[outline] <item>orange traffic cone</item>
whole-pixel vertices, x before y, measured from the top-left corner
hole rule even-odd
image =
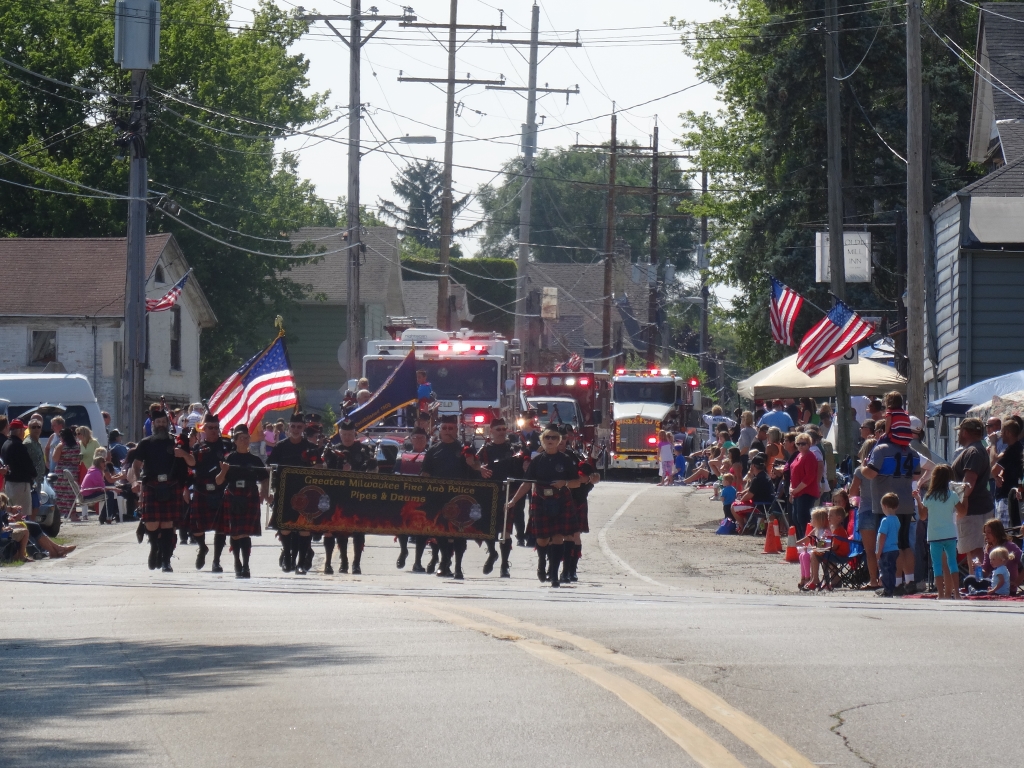
[[[796,533],[795,526],[790,526],[787,538],[787,545],[785,557],[785,561],[791,563],[799,563],[799,556],[796,543]]]
[[[763,554],[777,554],[783,551],[777,520],[773,520],[768,527],[764,547]]]

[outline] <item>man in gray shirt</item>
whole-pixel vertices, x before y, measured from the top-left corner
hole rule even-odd
[[[861,468],[863,476],[871,481],[872,510],[882,510],[881,499],[887,493],[894,493],[900,498],[897,512],[900,522],[898,542],[899,550],[896,571],[896,594],[914,594],[916,590],[914,579],[914,556],[910,535],[910,529],[915,511],[915,503],[912,495],[913,481],[921,476],[921,464],[919,455],[909,447],[895,445],[883,437],[872,450],[866,466]]]

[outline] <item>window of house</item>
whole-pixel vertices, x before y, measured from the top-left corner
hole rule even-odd
[[[29,365],[35,365],[44,366],[49,363],[57,361],[56,330],[33,330],[31,333],[31,346],[29,358]]]
[[[154,281],[158,284],[162,284],[166,283],[166,282],[162,266],[158,265],[155,268],[154,277]]]
[[[172,316],[171,321],[170,354],[170,365],[171,369],[176,371],[181,370],[181,308],[176,306],[171,309]]]

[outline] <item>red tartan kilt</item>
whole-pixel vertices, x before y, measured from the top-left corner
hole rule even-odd
[[[577,511],[578,532],[583,533],[589,533],[589,508],[588,501],[584,499],[584,501],[576,505]]]
[[[545,497],[535,494],[531,497],[530,518],[528,529],[536,539],[548,539],[554,536],[570,536],[577,532],[575,506],[572,502],[571,496],[566,489],[562,489],[553,497]]]
[[[260,536],[262,532],[260,503],[258,493],[245,493],[240,497],[234,495],[227,489],[223,495],[223,501],[221,509],[221,517],[217,527],[217,532],[235,537]]]
[[[188,520],[188,528],[191,533],[200,533],[217,530],[217,527],[221,512],[222,493],[210,493],[193,490]]]
[[[175,481],[159,486],[144,483],[141,501],[142,509],[141,514],[143,523],[164,523],[168,522],[178,525],[184,516],[185,508],[181,487]],[[166,494],[167,498],[163,499],[158,498],[158,494],[162,495]]]

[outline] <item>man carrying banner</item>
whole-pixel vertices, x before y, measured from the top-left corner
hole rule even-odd
[[[267,463],[275,466],[309,467],[317,463],[320,455],[317,446],[303,437],[304,421],[302,413],[292,413],[288,428],[288,439],[277,442],[268,457]],[[294,572],[302,576],[311,568],[313,556],[311,544],[311,535],[310,531],[288,532],[282,531],[278,534],[284,547],[280,565],[285,572]]]
[[[355,422],[347,418],[338,422],[338,442],[328,444],[323,453],[323,462],[328,469],[361,472],[377,472],[377,465],[372,448],[358,441]],[[335,542],[339,544],[340,573],[349,573],[348,554],[349,532],[326,532],[324,536],[325,560],[324,573],[329,575],[335,573],[331,564]],[[365,533],[352,533],[353,547],[352,574],[356,575],[361,574],[361,558],[365,543]]]
[[[410,444],[407,451],[404,447],[395,464],[395,474],[417,476],[421,475],[423,462],[428,442],[428,435],[425,429],[418,426],[412,432],[409,439]],[[412,571],[416,573],[423,573],[427,571],[422,564],[422,558],[429,538],[424,535],[417,535],[415,539],[415,558]],[[396,564],[399,569],[404,569],[408,555],[407,536],[399,535],[400,553]],[[437,564],[437,546],[436,541],[433,546],[432,569]]]
[[[543,452],[532,460],[525,473],[525,478],[529,481],[522,484],[506,508],[510,511],[517,502],[532,488],[531,507],[531,525],[537,541],[538,563],[538,578],[542,581],[549,580],[552,587],[559,587],[559,568],[565,536],[571,537],[577,531],[570,490],[580,485],[578,466],[558,450],[563,437],[550,425],[541,435]],[[548,568],[545,572],[545,556],[548,560]]]
[[[209,549],[204,536],[207,531],[215,531],[220,513],[223,489],[217,482],[221,464],[233,449],[231,442],[221,437],[219,417],[212,413],[206,415],[202,425],[202,440],[196,444],[192,451],[195,462],[189,519],[189,532],[199,545],[195,568],[203,569]],[[220,557],[226,542],[226,535],[215,532],[212,572],[221,573]]]
[[[490,480],[502,486],[509,477],[520,478],[524,470],[522,453],[508,439],[508,429],[505,419],[497,418],[490,423],[490,438],[479,450],[476,457],[478,467],[485,468],[491,471]],[[522,517],[526,499],[521,499],[516,507],[517,513],[506,513],[506,519],[501,546],[501,562],[500,577],[510,578],[509,560],[513,522],[517,514]],[[485,575],[492,573],[494,562],[498,559],[494,541],[487,540],[488,556],[483,569]]]
[[[458,417],[455,413],[442,416],[439,431],[440,441],[425,452],[421,476],[452,480],[475,479],[477,474],[468,462],[463,445],[457,440],[458,428]],[[442,555],[441,567],[436,574],[440,577],[452,577],[460,581],[464,578],[461,566],[467,546],[466,540],[462,537],[443,539],[439,542]],[[482,467],[479,474],[486,479],[491,478],[491,471]],[[451,569],[453,551],[455,556],[455,568],[454,575]]]
[[[153,432],[136,446],[132,466],[137,477],[141,471],[141,481],[136,483],[135,490],[142,498],[142,519],[150,541],[149,568],[154,571],[160,565],[164,572],[172,572],[171,560],[177,539],[174,528],[183,517],[184,509],[183,489],[178,479],[182,472],[182,462],[192,467],[196,462],[190,453],[177,446],[169,431],[169,422],[166,412],[158,405],[153,405],[149,414]]]

